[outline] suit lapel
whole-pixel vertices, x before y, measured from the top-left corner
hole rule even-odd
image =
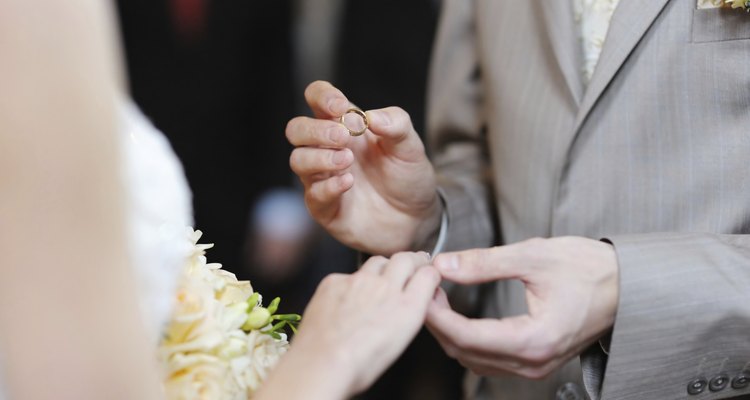
[[[583,84],[581,76],[582,56],[582,48],[577,36],[578,29],[573,18],[573,7],[570,0],[535,0],[531,3],[539,9],[535,10],[543,16],[551,47],[572,98],[577,106],[580,103],[583,91]]]
[[[554,182],[553,199],[559,195],[560,184],[568,162],[568,155],[572,144],[586,119],[591,112],[599,98],[648,29],[653,23],[669,0],[621,0],[613,16],[600,58],[591,80],[580,104],[572,130],[562,129],[557,133],[562,136],[553,156],[557,175]],[[558,3],[570,4],[570,1],[554,0],[549,0],[547,4]],[[555,234],[554,218],[551,218],[550,233]],[[575,70],[580,76],[582,65],[582,61]]]
[[[573,135],[576,134],[604,91],[648,29],[653,23],[669,0],[621,0],[613,16],[607,36],[596,68],[584,96],[577,116]]]

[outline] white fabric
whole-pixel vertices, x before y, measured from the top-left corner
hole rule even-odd
[[[700,9],[705,9],[720,8],[724,2],[724,0],[697,0],[697,8]]]
[[[129,101],[124,101],[121,110],[120,134],[123,158],[123,171],[127,196],[130,252],[135,270],[141,307],[145,322],[154,341],[158,340],[161,329],[169,315],[179,272],[192,248],[186,230],[192,223],[191,194],[181,165],[164,136],[147,120],[136,106]]]
[[[579,29],[579,36],[583,47],[584,63],[582,71],[585,83],[588,84],[592,77],[599,59],[609,28],[610,22],[619,1],[620,0],[573,0],[574,17]]]

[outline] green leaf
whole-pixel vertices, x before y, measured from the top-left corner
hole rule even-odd
[[[292,322],[297,322],[301,321],[301,316],[297,314],[277,314],[279,315],[274,315],[273,318],[275,320],[287,321]]]
[[[275,332],[284,327],[287,323],[288,322],[283,321],[273,325],[273,326],[270,331],[273,332]]]
[[[272,315],[276,313],[277,310],[281,300],[279,297],[277,297],[269,304],[268,309],[269,311]]]

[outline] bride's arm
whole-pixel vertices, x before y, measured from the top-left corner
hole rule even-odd
[[[289,351],[262,387],[254,400],[336,400],[348,398],[368,388],[404,350],[423,325],[427,308],[440,281],[440,276],[429,264],[430,258],[425,253],[399,253],[389,260],[382,257],[373,257],[354,275],[331,275],[322,282],[304,313],[304,319]]]
[[[114,100],[119,78],[111,17],[102,0],[0,0],[0,189],[0,353],[5,389],[11,399],[158,399],[158,379],[149,346],[134,301],[134,285],[126,255],[122,199],[116,147]]]

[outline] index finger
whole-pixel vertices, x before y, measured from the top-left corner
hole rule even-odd
[[[507,279],[521,279],[528,269],[529,259],[520,253],[521,247],[515,243],[511,245],[501,246],[484,249],[473,249],[456,252],[438,254],[434,260],[434,265],[445,279],[462,284],[475,284]]]
[[[345,114],[350,107],[350,103],[344,94],[330,83],[325,81],[316,81],[307,86],[305,93],[305,97],[306,101],[317,118],[337,118]]]
[[[526,349],[527,343],[535,322],[527,315],[497,319],[490,318],[478,319],[471,319],[464,316],[447,307],[439,305],[433,301],[428,308],[426,324],[431,330],[450,342],[455,347],[464,351],[473,352],[491,353],[500,356],[511,358],[520,358]]]

